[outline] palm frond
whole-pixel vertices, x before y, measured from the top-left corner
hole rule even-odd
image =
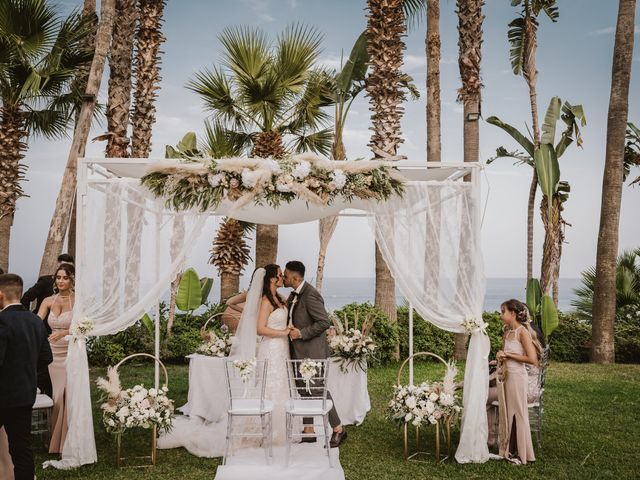
[[[282,34],[278,36],[274,68],[278,75],[280,82],[286,90],[300,91],[304,86],[308,73],[313,67],[321,52],[321,44],[323,37],[315,28],[305,26],[301,24],[293,24],[288,26]]]
[[[292,132],[294,138],[291,144],[292,149],[297,153],[311,151],[319,154],[328,156],[330,154],[333,138],[333,130],[329,128],[307,134],[303,132],[298,133]]]
[[[221,122],[217,121],[211,122],[205,121],[205,135],[200,148],[213,158],[223,158],[240,156],[248,150],[252,142],[250,135],[244,134],[240,134],[226,128]]]
[[[224,57],[224,64],[238,77],[244,77],[253,79],[260,78],[269,67],[271,61],[271,57],[269,51],[269,45],[266,35],[260,29],[247,26],[241,27],[229,27],[223,30],[219,38],[225,50]]]
[[[427,0],[404,0],[402,6],[404,13],[408,30],[411,30],[416,27],[421,25],[426,18],[427,4]]]

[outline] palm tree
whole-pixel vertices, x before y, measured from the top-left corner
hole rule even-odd
[[[92,119],[94,114],[107,54],[111,43],[115,11],[115,0],[101,0],[101,8],[100,19],[95,36],[95,49],[85,92],[82,98],[82,106],[76,121],[73,139],[51,221],[40,268],[40,275],[51,273],[56,265],[56,260],[62,249],[75,197],[77,161],[87,142]]]
[[[138,12],[136,8],[136,0],[116,0],[116,6],[120,20],[114,26],[111,53],[109,63],[110,69],[108,87],[108,99],[106,112],[107,122],[107,144],[104,155],[108,158],[116,158],[129,157],[129,138],[127,132],[129,124],[132,82],[133,48]]]
[[[513,73],[517,75],[522,75],[528,85],[532,119],[533,141],[536,148],[540,143],[540,133],[537,100],[537,80],[538,72],[536,66],[538,16],[542,10],[553,22],[557,21],[559,15],[555,0],[512,0],[512,6],[521,6],[520,16],[515,19],[509,24],[508,39],[511,46],[510,55]],[[527,215],[527,281],[533,277],[533,241],[535,200],[538,182],[536,169],[534,167],[529,192]]]
[[[155,101],[160,80],[160,47],[165,38],[161,31],[164,8],[166,0],[138,0],[138,14],[139,22],[135,37],[136,44],[135,48],[134,75],[136,81],[132,119],[132,158],[148,158],[151,148],[151,140],[152,128],[155,121]]]
[[[615,362],[614,328],[616,301],[616,259],[618,246],[619,222],[624,170],[624,152],[629,102],[629,92],[634,42],[635,0],[620,0],[616,29],[613,57],[612,78],[607,127],[607,138],[601,209],[596,262],[596,278],[594,290],[591,358],[594,363],[611,363]]]
[[[200,71],[187,86],[203,99],[207,110],[241,141],[243,147],[250,149],[252,157],[273,158],[282,158],[289,152],[313,151],[323,154],[329,154],[332,136],[331,130],[325,127],[329,116],[321,109],[332,102],[326,94],[326,75],[315,68],[320,51],[321,36],[314,30],[300,25],[292,25],[279,35],[275,43],[271,43],[260,29],[247,27],[226,28],[220,36],[224,49],[222,66]],[[275,263],[277,255],[278,227],[274,225],[258,225],[256,235],[256,266]]]
[[[218,271],[221,279],[220,296],[221,302],[228,298],[239,291],[239,281],[241,273],[250,260],[250,250],[245,239],[248,232],[253,224],[238,221],[230,217],[226,217],[220,226],[214,240],[209,261]]]
[[[462,85],[458,92],[458,101],[463,103],[463,128],[464,162],[479,162],[479,117],[481,110],[481,90],[482,86],[480,72],[482,36],[482,26],[484,18],[482,12],[483,0],[457,0],[458,29],[459,37],[458,43],[459,49],[459,57],[458,62]],[[455,334],[454,339],[454,357],[463,360],[466,356],[466,334]]]
[[[615,277],[616,295],[616,311],[626,306],[640,304],[640,248],[637,249],[625,251],[618,256],[616,263],[616,273]],[[578,318],[591,322],[593,319],[593,308],[595,284],[597,276],[595,267],[592,267],[582,273],[582,285],[574,290],[575,298],[570,305],[575,308]]]
[[[402,104],[405,98],[401,83],[404,44],[402,38],[405,31],[405,18],[402,0],[368,0],[367,47],[371,70],[366,83],[367,94],[370,98],[370,109],[373,113],[371,117],[373,134],[369,143],[375,159],[398,160],[398,148],[402,142],[400,121],[403,113]],[[376,243],[375,252],[375,270],[376,274],[375,305],[388,315],[391,322],[397,322],[397,311],[395,295],[395,282]],[[394,356],[399,360],[399,345]]]
[[[49,138],[62,136],[71,122],[79,92],[71,89],[78,67],[91,61],[91,52],[82,49],[82,40],[90,31],[89,25],[79,13],[72,13],[68,18],[62,18],[53,6],[44,0],[5,0],[0,5],[0,168],[2,175],[0,182],[0,268],[8,270],[10,235],[17,200],[24,196],[21,184],[25,177],[26,167],[21,163],[26,153],[30,136],[39,135]]]

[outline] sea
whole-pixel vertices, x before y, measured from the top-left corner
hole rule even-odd
[[[325,278],[323,282],[322,293],[325,300],[325,305],[328,310],[334,310],[353,302],[361,303],[368,302],[374,303],[375,283],[375,278]],[[486,291],[484,301],[484,311],[497,311],[503,301],[513,298],[525,301],[526,278],[487,278],[486,283]],[[558,306],[561,311],[568,311],[572,309],[571,302],[575,297],[573,290],[580,285],[580,278],[561,278],[558,285],[559,291],[559,299]],[[400,291],[396,290],[397,305],[403,305],[406,301]],[[314,284],[316,280],[312,279],[310,283]]]

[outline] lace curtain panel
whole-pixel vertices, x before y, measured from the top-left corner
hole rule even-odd
[[[480,245],[478,208],[479,196],[472,183],[454,182],[422,182],[408,184],[403,198],[394,197],[384,202],[370,204],[372,215],[370,223],[383,256],[399,288],[423,319],[449,332],[465,332],[460,323],[468,317],[474,317],[481,320],[485,285]],[[456,460],[461,463],[482,462],[488,460],[486,406],[488,387],[488,356],[490,352],[490,343],[487,335],[478,332],[471,335],[465,370],[463,405],[464,409],[459,446],[456,453]]]
[[[99,183],[89,183],[83,205],[84,228],[79,232],[77,259],[76,297],[73,323],[89,318],[95,323],[91,336],[111,335],[126,329],[142,317],[145,312],[152,311],[178,271],[182,269],[185,256],[196,242],[207,216],[195,212],[175,213],[164,209],[163,202],[155,199],[136,180],[122,179]],[[47,461],[44,465],[64,469],[74,468],[97,460],[90,395],[90,383],[85,340],[70,341],[66,365],[67,371],[66,397],[67,401],[68,431],[61,460]]]

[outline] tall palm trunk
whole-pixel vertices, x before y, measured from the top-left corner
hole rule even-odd
[[[529,0],[525,0],[524,35],[523,41],[524,61],[522,73],[529,90],[530,105],[532,120],[533,139],[536,147],[540,145],[540,133],[537,102],[537,79],[538,73],[536,65],[537,37]],[[533,277],[534,220],[535,210],[535,201],[538,184],[537,170],[533,168],[531,184],[530,183],[527,213],[527,281]]]
[[[0,109],[0,229],[0,267],[6,272],[9,267],[9,260],[11,229],[17,200],[24,195],[20,183],[24,178],[25,166],[21,164],[26,148],[25,141],[28,135],[25,126],[25,120],[19,106],[11,105],[3,101],[3,105]]]
[[[481,111],[481,90],[482,86],[480,74],[482,35],[482,25],[484,18],[482,12],[483,0],[457,0],[457,11],[459,22],[458,27],[459,39],[458,43],[459,49],[459,68],[462,85],[457,99],[463,103],[463,130],[464,162],[479,162],[479,115]],[[454,339],[454,356],[457,360],[466,358],[466,334],[455,334]],[[460,264],[458,268],[465,268]]]
[[[61,253],[71,213],[76,186],[77,161],[79,154],[86,144],[99,91],[107,53],[111,42],[115,9],[115,0],[102,0],[100,20],[96,34],[96,47],[87,84],[86,92],[77,122],[71,147],[51,222],[40,268],[40,275],[48,274],[53,271],[57,263],[57,256]]]
[[[269,264],[276,263],[278,250],[278,226],[258,224],[256,230],[256,246],[255,263],[256,267],[263,267]],[[280,159],[284,157],[285,151],[281,134],[276,131],[268,131],[260,133],[256,139],[252,152],[252,157],[269,158]]]
[[[623,181],[623,165],[626,125],[628,115],[629,91],[634,41],[634,24],[636,0],[620,0],[613,56],[612,79],[608,115],[605,165],[603,179],[602,198],[596,262],[596,277],[593,300],[593,313],[591,359],[597,363],[611,363],[615,362],[614,329],[616,302],[616,259],[618,247],[619,223]]]
[[[89,19],[91,23],[92,33],[83,38],[82,45],[83,49],[90,51],[95,51],[95,33],[97,28],[98,22],[96,11],[96,0],[84,0],[82,13],[83,17]],[[76,235],[77,201],[77,192],[74,200],[67,235],[67,252],[74,257],[76,256]],[[90,64],[79,66],[72,90],[82,92],[86,91],[90,70]],[[77,106],[75,122],[77,124],[81,107],[81,102]],[[85,157],[85,149],[86,145],[83,145],[80,150],[78,156]]]
[[[367,46],[371,67],[371,72],[367,79],[366,91],[371,100],[370,109],[373,113],[371,117],[373,134],[369,143],[375,158],[381,159],[397,158],[398,148],[402,142],[400,121],[403,113],[402,103],[405,97],[400,85],[400,69],[402,65],[404,45],[402,38],[405,32],[405,19],[401,0],[368,0]],[[395,282],[376,243],[375,256],[376,284],[375,289],[375,305],[389,316],[390,322],[397,323],[397,309],[395,295]],[[394,355],[399,360],[399,344]]]
[[[441,110],[440,87],[440,72],[441,44],[439,23],[440,17],[440,11],[439,0],[427,0],[427,24],[426,47],[427,71],[426,85],[427,91],[426,121],[427,129],[427,161],[441,162]]]
[[[120,158],[129,157],[129,139],[127,133],[129,122],[132,82],[133,48],[137,17],[136,0],[116,0],[119,18],[114,27],[111,55],[109,63],[110,69],[108,88],[108,99],[106,112],[108,137],[105,154],[106,158]]]

